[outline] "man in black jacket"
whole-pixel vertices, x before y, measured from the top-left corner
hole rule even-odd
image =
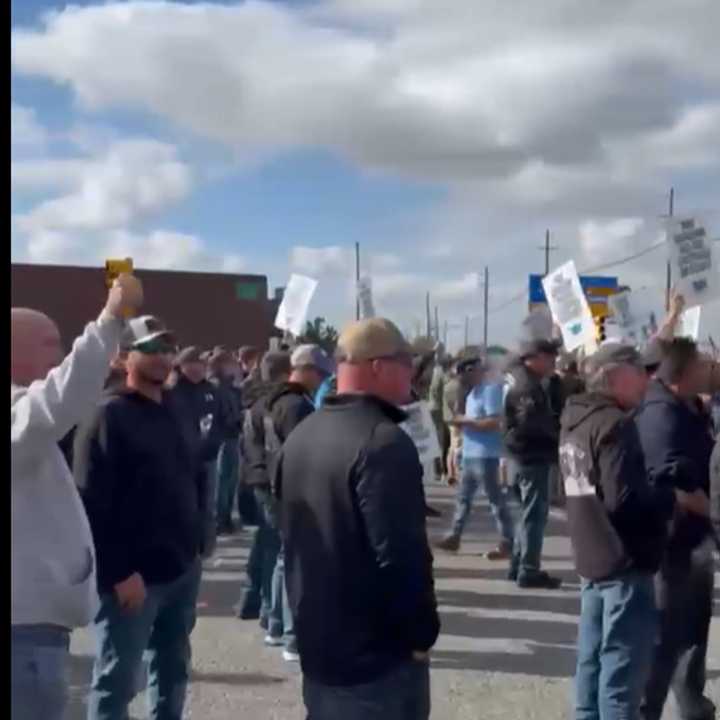
[[[515,533],[515,541],[509,576],[521,588],[556,589],[562,582],[540,570],[544,536],[549,511],[550,489],[550,469],[557,461],[559,437],[559,423],[542,382],[553,374],[558,350],[557,344],[551,341],[535,340],[524,344],[518,359],[510,368],[504,407],[504,442],[514,474],[515,486],[519,493],[522,507],[521,514]]]
[[[711,525],[707,517],[687,515],[675,518],[666,553],[656,581],[657,602],[661,613],[661,629],[641,714],[645,720],[659,720],[670,686],[672,686],[683,720],[708,720],[715,717],[714,704],[704,696],[706,655],[713,600],[713,543]],[[707,499],[709,491],[709,468],[713,444],[710,419],[698,402],[698,396],[703,384],[705,367],[694,342],[683,337],[663,345],[662,362],[637,414],[636,421],[650,477],[656,485],[701,494]]]
[[[79,429],[75,447],[76,472],[96,545],[101,608],[95,621],[98,648],[88,709],[88,720],[112,720],[127,716],[128,706],[137,691],[137,678],[145,651],[150,655],[148,691],[151,717],[181,718],[190,668],[190,635],[195,623],[201,568],[199,554],[201,545],[203,510],[203,488],[199,486],[201,460],[185,417],[163,389],[176,352],[172,337],[155,318],[145,316],[128,321],[133,340],[127,362],[127,390],[107,397],[89,428]]]
[[[629,412],[641,402],[648,381],[638,352],[631,347],[613,343],[603,346],[588,362],[588,393],[569,398],[562,417],[560,463],[567,496],[568,523],[577,571],[582,579],[582,607],[579,627],[575,709],[575,720],[637,718],[657,629],[652,579],[660,564],[676,499],[683,508],[702,507],[702,499],[664,487],[652,487],[648,481],[638,434]]]
[[[217,480],[216,461],[220,447],[224,439],[223,416],[214,386],[206,378],[206,364],[201,358],[200,350],[195,347],[188,347],[181,351],[175,361],[176,370],[170,384],[169,394],[186,421],[185,425],[190,433],[189,440],[197,447],[201,462],[200,472],[202,485],[205,489],[204,507],[205,511],[203,555],[210,558],[215,549],[217,532],[216,509]]]
[[[283,445],[277,466],[276,485],[280,500],[280,521],[285,546],[288,595],[295,619],[299,652],[304,678],[304,701],[312,720],[357,720],[371,717],[380,720],[427,720],[430,710],[428,653],[438,637],[439,625],[432,575],[432,557],[426,536],[422,471],[415,445],[398,424],[406,418],[398,406],[408,401],[411,389],[412,363],[409,345],[391,322],[377,318],[356,323],[344,331],[338,344],[338,395],[300,424]]]

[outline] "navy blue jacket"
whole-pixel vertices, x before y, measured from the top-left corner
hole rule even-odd
[[[676,488],[689,492],[700,489],[709,494],[709,472],[713,443],[710,418],[700,407],[693,408],[685,401],[679,398],[658,379],[650,383],[644,402],[636,413],[635,418],[650,480],[658,485]],[[710,530],[709,520],[690,514],[684,514],[677,517],[672,529],[668,551],[670,555],[686,555],[706,538]]]

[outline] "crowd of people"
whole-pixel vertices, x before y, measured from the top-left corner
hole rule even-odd
[[[218,535],[236,534],[243,524],[256,527],[235,614],[259,623],[265,642],[302,667],[304,701],[310,720],[426,720],[430,713],[430,656],[440,630],[426,517],[438,513],[425,502],[424,484],[439,479],[456,486],[456,510],[439,550],[457,552],[478,490],[483,489],[497,527],[497,543],[486,558],[508,563],[508,579],[523,589],[558,590],[562,581],[542,570],[542,552],[551,501],[563,503],[582,591],[575,698],[576,720],[659,720],[671,686],[684,720],[710,720],[716,711],[704,693],[707,644],[713,597],[713,555],[720,530],[720,452],[712,419],[716,368],[690,340],[673,337],[680,299],[658,337],[645,351],[609,342],[588,358],[565,354],[552,338],[528,338],[502,369],[479,348],[466,348],[453,360],[434,350],[417,351],[390,321],[377,318],[354,322],[341,333],[334,358],[314,344],[267,352],[257,348],[179,348],[174,334],[155,317],[141,314],[143,288],[134,276],[121,276],[110,290],[106,306],[62,359],[59,331],[48,317],[27,309],[11,309],[12,720],[62,719],[66,703],[70,633],[92,623],[96,648],[87,720],[124,720],[147,660],[150,718],[181,720],[190,673],[191,643],[204,558],[212,557]],[[403,424],[404,404],[427,400],[442,450],[431,478]]]

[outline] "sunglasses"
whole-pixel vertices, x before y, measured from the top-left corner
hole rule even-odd
[[[171,342],[165,338],[158,338],[136,345],[134,350],[142,354],[147,355],[176,354],[179,349]]]

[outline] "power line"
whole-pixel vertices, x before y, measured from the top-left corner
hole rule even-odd
[[[581,275],[605,270],[622,265],[644,256],[667,244],[665,240],[661,240],[653,245],[629,256],[619,259],[581,270],[577,273]],[[489,310],[491,314],[498,312],[523,299],[526,295],[526,289],[523,289],[515,295],[510,298],[499,305]]]

